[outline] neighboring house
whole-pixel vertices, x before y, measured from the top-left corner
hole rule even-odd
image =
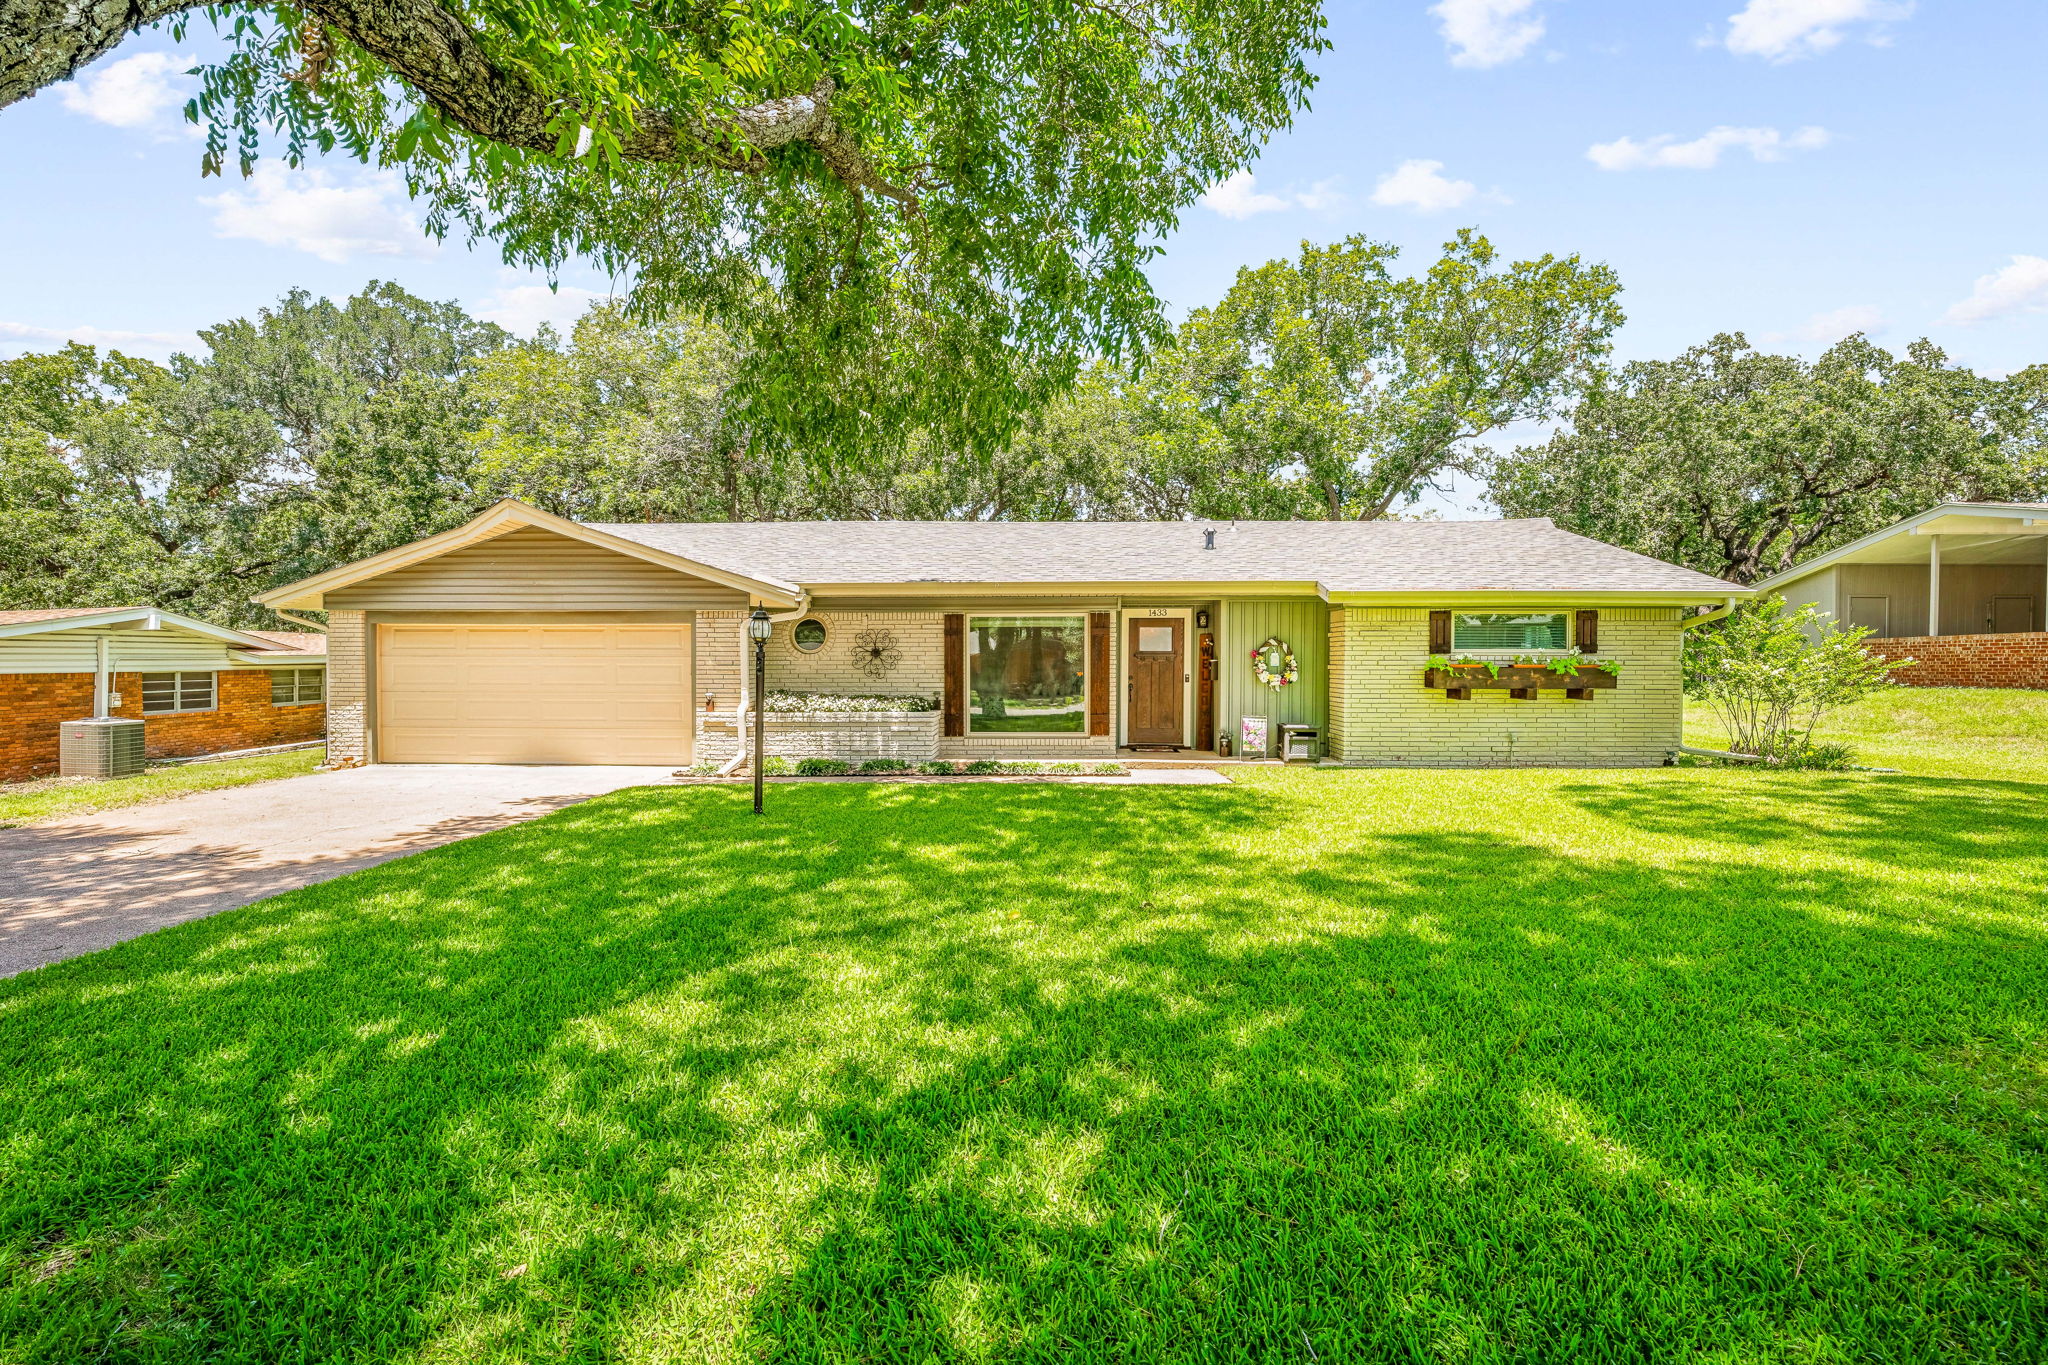
[[[1737,586],[1527,520],[1490,522],[1107,523],[921,522],[578,524],[508,500],[462,527],[261,595],[264,605],[330,613],[329,757],[362,762],[681,763],[725,760],[739,751],[750,654],[744,620],[757,605],[774,615],[767,652],[769,689],[918,697],[934,710],[769,717],[769,752],[908,757],[1110,757],[1129,746],[1209,752],[1226,736],[1242,755],[1245,717],[1315,726],[1325,752],[1348,763],[1658,765],[1681,740],[1680,618],[1747,594]],[[1432,654],[1556,657],[1575,644],[1624,666],[1612,688],[1499,690],[1424,685]],[[1256,677],[1251,655],[1272,639],[1296,658],[1296,680],[1275,690]]]
[[[1758,593],[1782,595],[1791,606],[1811,603],[1843,624],[1871,630],[1871,651],[1917,662],[1893,674],[1900,683],[1929,686],[2048,688],[2048,503],[1944,503],[1755,584]]]
[[[57,771],[60,724],[94,716],[97,691],[105,686],[107,716],[144,719],[146,753],[152,757],[185,756],[320,738],[324,729],[326,636],[316,633],[229,630],[187,617],[145,607],[0,611],[0,781],[14,781]]]

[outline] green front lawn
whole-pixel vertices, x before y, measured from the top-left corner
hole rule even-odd
[[[2048,691],[1898,687],[1830,715],[1817,732],[1817,738],[1849,744],[1862,764],[1897,768],[1909,774],[2048,782]],[[1687,741],[1703,747],[1725,747],[1727,738],[1716,717],[1698,705],[1688,708]]]
[[[772,788],[765,818],[729,788],[638,789],[0,983],[0,1358],[10,1361],[1361,1360],[2024,1361],[2044,1354],[2048,1241],[2048,786],[2027,782],[1685,769],[1619,773],[1250,771],[1223,788],[803,785]]]
[[[325,748],[317,747],[244,758],[179,765],[155,765],[135,776],[104,780],[54,778],[0,785],[0,829],[62,816],[140,804],[192,793],[302,775],[313,771],[324,759]]]

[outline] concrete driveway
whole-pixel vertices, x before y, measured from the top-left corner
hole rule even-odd
[[[673,767],[379,765],[190,795],[159,803],[66,818],[0,832],[0,978],[78,955],[169,925],[221,911],[411,853],[533,818],[609,791],[671,780]]]

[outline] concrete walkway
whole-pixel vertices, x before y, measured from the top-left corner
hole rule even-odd
[[[69,817],[23,828],[0,830],[0,978],[86,953],[162,927],[225,910],[391,859],[533,818],[612,790],[672,780],[673,767],[381,765],[188,795],[159,803]]]

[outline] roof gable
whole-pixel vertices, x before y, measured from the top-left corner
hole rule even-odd
[[[326,594],[527,527],[544,530],[717,583],[774,605],[793,607],[802,600],[802,591],[790,582],[693,560],[668,550],[619,537],[598,526],[585,526],[508,498],[459,527],[254,596],[253,601],[274,608],[320,609]]]
[[[1944,502],[1758,581],[1753,588],[1758,592],[1768,592],[1803,579],[1841,562],[1853,562],[1899,537],[1935,535],[2048,535],[2048,503],[2026,503]],[[1970,529],[1970,522],[1980,523],[1983,529]]]
[[[0,639],[110,626],[128,626],[148,630],[168,629],[182,631],[245,649],[264,651],[276,646],[256,633],[219,627],[205,621],[149,607],[118,608],[46,609],[0,613]]]

